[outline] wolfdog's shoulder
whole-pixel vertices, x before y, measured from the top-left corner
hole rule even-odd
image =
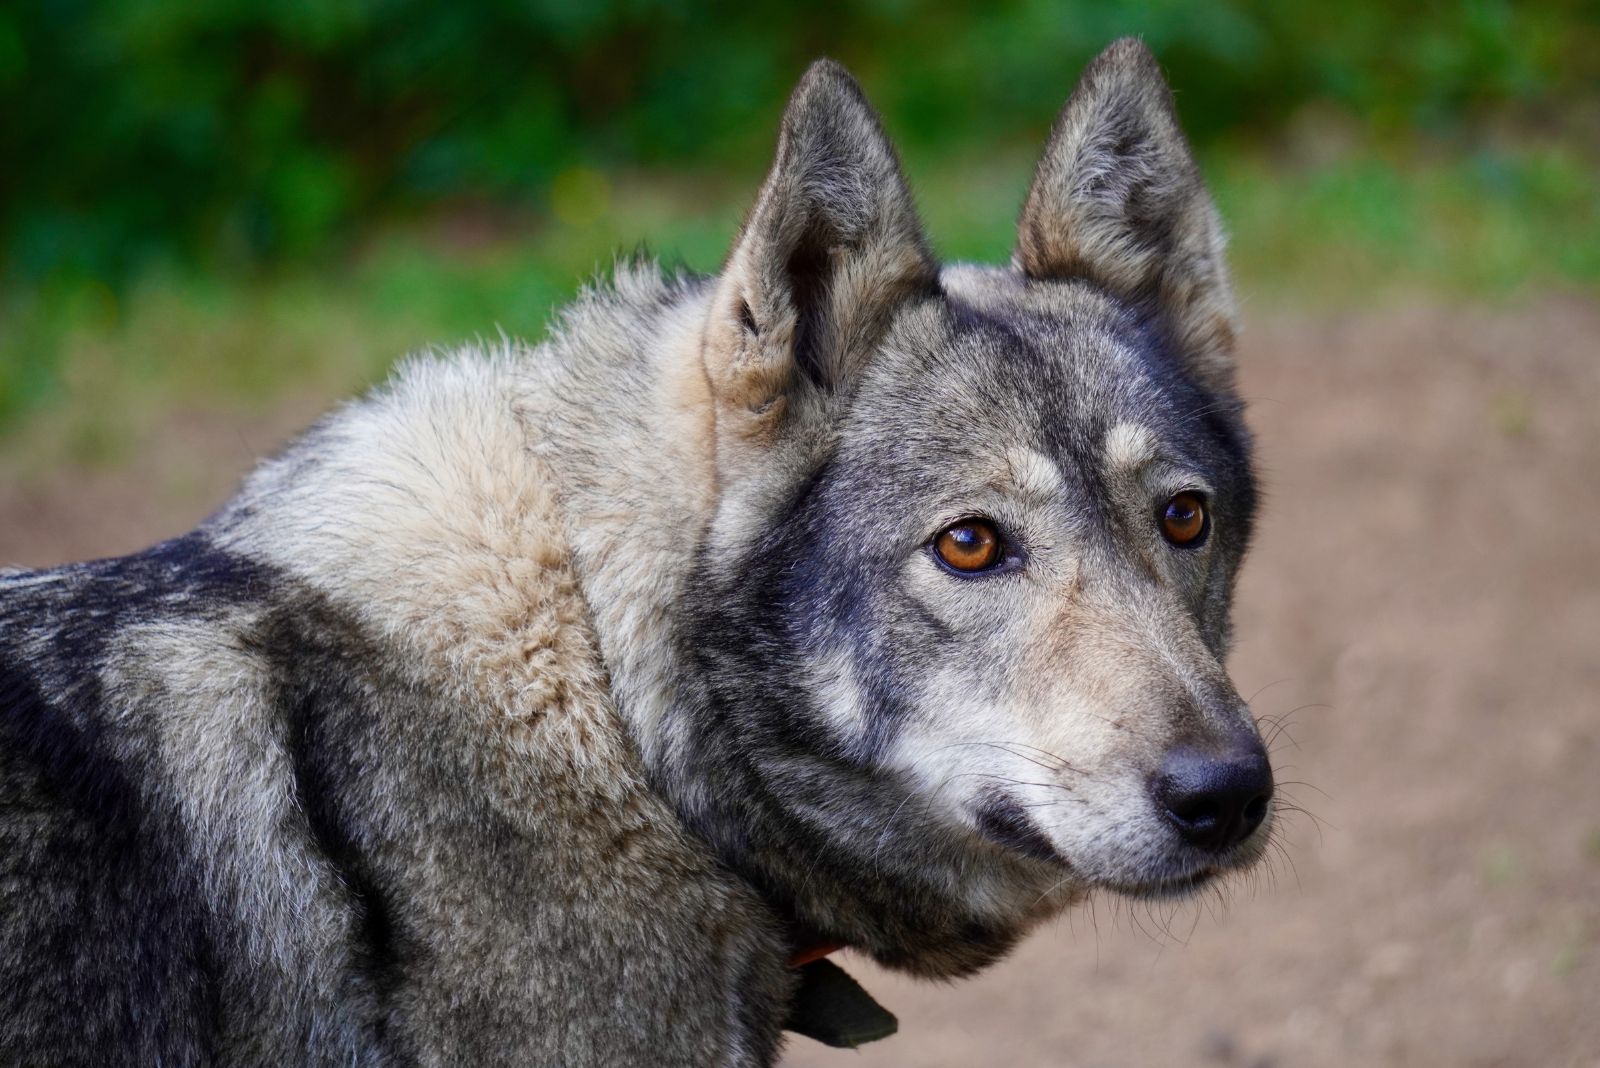
[[[126,558],[0,576],[0,942],[9,1021],[0,1031],[0,1061],[52,1051],[71,1064],[115,1052],[131,1062],[253,1061],[367,1063],[377,1049],[409,1049],[452,1061],[497,1062],[535,1019],[558,1020],[561,1034],[526,1039],[575,1063],[696,1063],[773,1045],[789,983],[771,917],[749,889],[730,878],[651,791],[607,689],[550,478],[525,418],[556,355],[506,347],[413,361],[376,393],[337,412],[251,476],[237,498],[195,532]],[[626,296],[614,288],[579,305],[614,320]],[[635,1003],[628,1013],[591,1011],[595,989]],[[90,1012],[61,1013],[92,985],[98,992]]]

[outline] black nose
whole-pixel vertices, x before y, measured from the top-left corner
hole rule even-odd
[[[1264,750],[1254,741],[1220,756],[1185,747],[1171,750],[1150,785],[1157,804],[1171,824],[1190,845],[1218,853],[1245,840],[1261,823],[1267,813],[1273,789],[1272,772]]]

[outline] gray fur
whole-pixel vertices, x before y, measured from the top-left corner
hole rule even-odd
[[[795,981],[785,962],[796,946],[832,939],[919,974],[961,975],[994,960],[1033,925],[1097,889],[1166,894],[1257,859],[1266,828],[1224,855],[1205,858],[1173,838],[1152,810],[1145,783],[1166,750],[1255,734],[1223,668],[1232,585],[1255,507],[1248,441],[1232,391],[1229,330],[1207,325],[1228,302],[1215,220],[1149,54],[1122,41],[1095,62],[1063,114],[1024,210],[1013,268],[934,266],[890,144],[850,77],[830,62],[812,68],[789,103],[773,168],[720,276],[674,279],[633,263],[565,309],[551,342],[410,362],[378,393],[338,411],[252,475],[236,498],[193,534],[130,557],[0,578],[0,1062],[70,1064],[772,1064]],[[963,579],[939,569],[927,545],[943,524],[980,512],[1004,526],[1013,558],[995,575]],[[1205,492],[1215,528],[1203,547],[1176,551],[1155,536],[1153,508],[1179,489]]]
[[[1030,278],[1088,278],[1153,317],[1200,381],[1221,392],[1232,388],[1231,355],[1237,319],[1224,259],[1221,225],[1178,122],[1170,92],[1151,53],[1135,38],[1117,41],[1092,62],[1058,118],[1021,212],[1015,262]]]

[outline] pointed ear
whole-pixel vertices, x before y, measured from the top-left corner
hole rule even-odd
[[[1217,214],[1176,117],[1171,94],[1153,55],[1138,39],[1127,38],[1114,42],[1091,63],[1057,119],[1020,216],[1015,262],[1024,273],[1037,279],[1084,278],[1149,311],[1202,386],[1231,394],[1235,310],[1224,258],[1225,242]]]
[[[782,421],[787,399],[795,390],[847,388],[871,351],[890,315],[909,295],[935,285],[936,272],[895,153],[854,79],[839,65],[825,59],[814,64],[799,83],[785,111],[774,164],[724,266],[712,306],[705,339],[706,367],[719,410],[719,424],[746,435],[768,432]]]

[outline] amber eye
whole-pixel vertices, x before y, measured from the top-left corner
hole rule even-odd
[[[987,520],[975,518],[960,521],[941,531],[933,542],[934,551],[943,563],[959,572],[976,572],[995,567],[1002,559],[1001,539],[995,526]]]
[[[1205,533],[1207,525],[1204,505],[1200,497],[1193,493],[1184,492],[1173,496],[1166,504],[1161,515],[1160,524],[1163,534],[1168,541],[1177,546],[1189,546],[1197,543]]]

